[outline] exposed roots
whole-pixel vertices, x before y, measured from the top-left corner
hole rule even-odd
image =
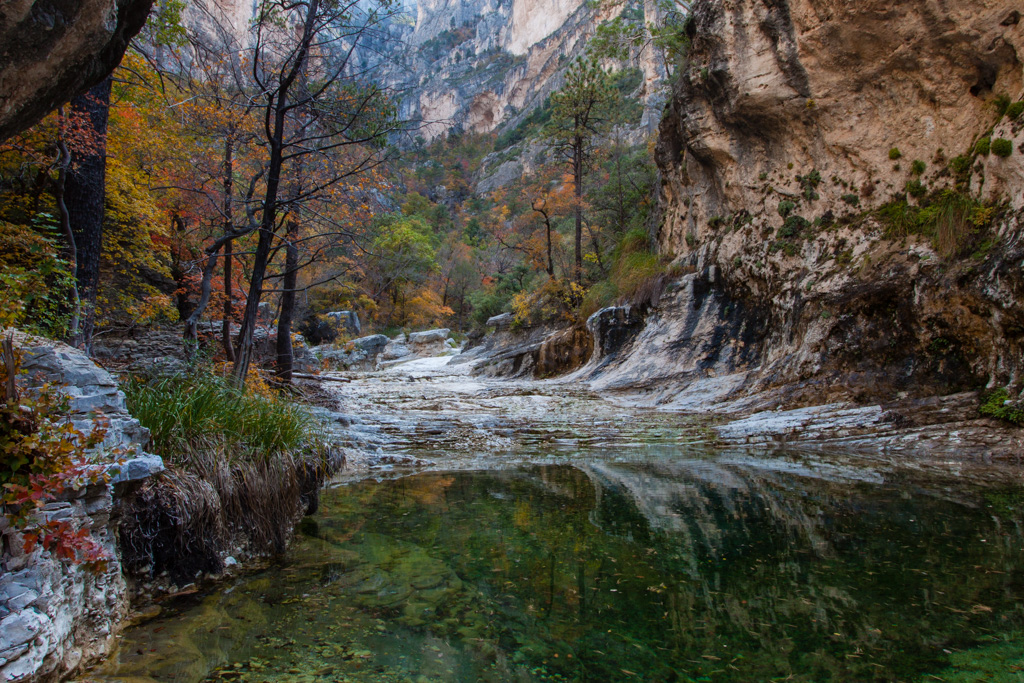
[[[223,558],[230,553],[251,556],[278,554],[284,551],[295,525],[304,514],[312,514],[317,509],[319,489],[334,468],[324,457],[282,455],[258,461],[237,459],[233,463],[224,457],[221,449],[211,448],[190,453],[162,475],[147,482],[137,491],[120,502],[120,536],[124,566],[131,575],[155,577],[165,573],[178,585],[189,583],[200,573],[217,573],[223,569]]]

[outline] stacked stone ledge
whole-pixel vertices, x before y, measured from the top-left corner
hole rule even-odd
[[[25,554],[22,536],[0,515],[0,524],[0,681],[55,681],[107,652],[128,609],[127,590],[118,554],[116,521],[111,519],[114,499],[141,481],[163,470],[162,459],[143,451],[149,440],[149,432],[127,413],[124,396],[111,375],[91,361],[84,353],[62,344],[14,333],[15,345],[21,349],[29,386],[38,386],[47,381],[62,387],[70,399],[70,419],[78,430],[88,434],[98,413],[108,420],[107,433],[99,449],[96,466],[107,470],[108,480],[70,491],[44,506],[38,513],[43,520],[70,520],[75,527],[90,526],[93,536],[111,559],[104,571],[95,572],[60,561],[40,548]]]

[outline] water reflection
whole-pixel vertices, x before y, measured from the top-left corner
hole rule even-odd
[[[282,680],[471,681],[475,680],[820,681],[916,680],[928,673],[946,679],[951,660],[968,668],[977,662],[954,653],[1024,627],[1022,510],[1024,495],[954,482],[907,479],[888,484],[876,471],[826,462],[722,456],[709,458],[550,465],[486,472],[432,473],[379,483],[365,482],[327,492],[319,516],[283,563],[219,593],[176,605],[169,615],[128,633],[119,654],[96,674],[120,680]]]

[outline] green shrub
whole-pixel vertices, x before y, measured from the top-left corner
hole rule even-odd
[[[899,159],[903,156],[901,152],[898,148],[894,147],[889,150],[888,155],[889,159],[894,161]]]
[[[993,154],[1002,158],[1009,157],[1013,151],[1013,145],[1010,140],[1002,138],[997,138],[991,142],[991,150]]]
[[[960,155],[950,160],[949,165],[949,169],[959,185],[967,182],[969,178],[974,160],[970,155]]]
[[[810,222],[798,215],[791,215],[785,221],[783,225],[779,229],[777,233],[777,237],[782,238],[794,238],[799,236],[801,232],[810,226]]]
[[[62,257],[61,237],[49,222],[49,216],[44,216],[34,227],[0,221],[0,327],[16,326],[28,332],[54,338],[65,337],[70,322],[75,280],[72,265]]]
[[[1005,388],[1000,388],[983,396],[979,411],[981,415],[1007,421],[1017,425],[1024,425],[1024,409],[1019,402],[1014,402],[1009,399],[1009,391]]]
[[[1024,101],[1018,101],[1008,106],[1006,113],[1007,118],[1014,121],[1018,119],[1024,111]]]
[[[260,462],[278,455],[321,449],[322,426],[307,410],[295,402],[250,391],[239,391],[220,378],[209,375],[184,375],[147,380],[134,377],[124,384],[128,410],[151,432],[154,452],[174,462],[200,451],[222,452],[227,460],[236,458]]]
[[[859,195],[852,193],[845,194],[840,198],[846,203],[853,207],[859,206],[860,200]]]
[[[918,179],[914,179],[907,182],[904,190],[913,197],[920,198],[926,194],[927,188]]]
[[[925,172],[926,168],[926,163],[921,160],[916,160],[912,162],[911,170],[912,174],[919,176]]]
[[[986,156],[990,153],[991,145],[991,139],[988,135],[978,139],[973,152],[976,154]]]
[[[994,99],[992,104],[995,109],[997,114],[997,118],[1002,118],[1007,112],[1010,106],[1011,102],[1010,98],[1004,94],[999,94]]]
[[[796,204],[793,202],[788,200],[784,200],[779,203],[777,210],[779,214],[782,218],[787,218],[792,212],[796,208]]]

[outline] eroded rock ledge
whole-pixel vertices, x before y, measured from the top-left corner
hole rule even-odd
[[[58,106],[104,79],[120,61],[131,39],[140,31],[153,4],[153,0],[10,0],[0,4],[0,141],[29,127]]]
[[[81,431],[91,429],[93,413],[100,412],[110,421],[103,448],[125,449],[127,460],[110,466],[111,481],[71,491],[46,505],[40,513],[45,519],[68,520],[77,528],[87,526],[111,559],[104,570],[95,573],[77,566],[68,565],[40,549],[25,554],[19,532],[6,527],[6,518],[0,517],[0,570],[0,681],[55,681],[107,652],[128,609],[128,595],[119,557],[116,520],[111,520],[116,498],[164,468],[160,457],[143,452],[150,433],[126,412],[124,398],[113,377],[78,350],[56,342],[16,334],[14,343],[24,353],[23,366],[33,387],[46,381],[63,386],[70,399],[71,419]]]

